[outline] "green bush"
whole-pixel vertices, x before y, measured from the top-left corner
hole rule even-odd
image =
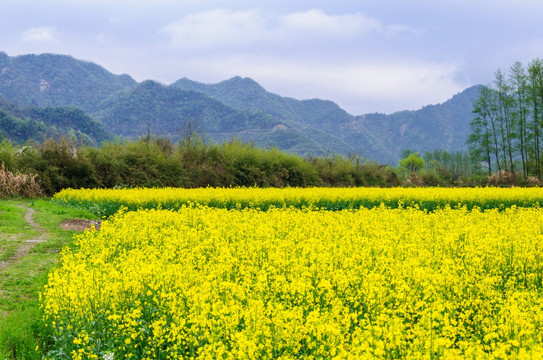
[[[353,156],[349,157],[338,155],[331,157],[305,158],[272,148],[268,150],[236,140],[220,144],[207,144],[197,136],[174,145],[169,139],[148,136],[140,139],[108,142],[99,147],[80,145],[69,139],[47,140],[41,144],[16,149],[10,142],[5,140],[0,143],[0,162],[5,163],[6,169],[25,174],[37,174],[36,178],[45,193],[51,195],[64,188],[165,187],[182,187],[186,188],[203,187],[255,186],[262,187],[301,187],[316,186],[349,187],[438,186],[465,186],[471,184],[484,184],[486,180],[465,176],[453,178],[446,167],[427,167],[414,174],[403,165],[396,168],[382,165]]]
[[[434,170],[424,169],[420,171],[419,175],[423,182],[424,186],[442,186],[443,182],[439,175],[437,171]]]
[[[8,141],[8,140],[4,138],[0,143],[0,164],[4,164],[5,168],[10,171],[14,170],[15,164],[16,150],[12,143]]]
[[[25,173],[33,173],[38,174],[38,180],[46,194],[52,194],[68,187],[76,188],[87,187],[95,187],[98,185],[93,164],[84,156],[78,156],[79,148],[76,147],[73,142],[67,139],[62,139],[59,141],[48,139],[42,144],[34,148],[25,149],[20,155],[19,167],[23,168]]]

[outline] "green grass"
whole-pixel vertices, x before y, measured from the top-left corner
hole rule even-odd
[[[17,206],[15,202],[10,202],[4,201],[0,203],[0,261],[4,261],[10,258],[14,255],[17,248],[22,242],[24,239],[28,239],[33,236],[37,235],[37,231],[28,225],[24,219],[24,214],[26,210]]]
[[[45,326],[42,320],[42,313],[39,303],[39,293],[47,281],[47,274],[55,265],[59,257],[59,251],[65,246],[73,245],[73,232],[63,230],[57,227],[64,220],[78,218],[94,219],[97,217],[88,212],[78,209],[67,208],[53,204],[47,198],[37,200],[18,200],[0,201],[0,261],[8,259],[15,254],[17,247],[21,245],[25,239],[34,238],[41,235],[26,223],[24,216],[26,209],[20,207],[19,204],[36,209],[34,219],[48,232],[49,236],[47,242],[39,243],[26,255],[0,271],[0,359],[41,359],[46,353],[51,340],[49,330]]]

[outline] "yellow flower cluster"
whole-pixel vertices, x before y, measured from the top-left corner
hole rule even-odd
[[[181,206],[179,210],[142,210],[135,212],[120,212],[103,223],[100,231],[89,231],[77,237],[75,249],[64,249],[60,266],[51,272],[41,299],[48,323],[53,325],[60,346],[76,358],[189,359],[353,359],[366,358],[389,359],[534,359],[543,358],[543,210],[539,208],[511,208],[489,211],[445,208],[430,212],[410,208],[392,209],[381,206],[369,209],[330,211],[314,211],[292,208],[271,208],[265,212],[252,208],[231,210],[198,206]],[[306,197],[297,190],[288,190],[289,197]],[[187,198],[194,200],[196,192],[188,192]]]
[[[415,206],[432,211],[439,207],[449,206],[453,207],[466,206],[470,209],[477,206],[482,209],[505,208],[514,205],[528,207],[543,205],[543,188],[388,188],[244,188],[210,188],[188,189],[173,188],[147,189],[138,188],[134,189],[66,189],[56,194],[53,199],[60,203],[90,209],[100,215],[111,216],[123,205],[132,211],[141,208],[149,208],[177,209],[183,205],[193,203],[223,208],[252,207],[265,210],[271,207],[293,206],[300,208],[310,206],[329,210],[356,209],[362,207],[374,207],[383,204],[390,208]]]

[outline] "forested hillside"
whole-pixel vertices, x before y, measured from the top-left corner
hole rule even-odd
[[[385,162],[390,162],[392,158],[399,158],[402,151],[408,149],[422,153],[439,149],[451,152],[467,149],[466,142],[470,129],[469,124],[473,116],[473,102],[479,93],[480,86],[473,86],[456,95],[442,104],[426,106],[416,111],[403,111],[388,115],[380,114],[369,114],[356,117],[354,122],[346,126],[346,139],[350,144],[359,142],[359,133],[370,133],[374,142],[370,148],[374,148],[375,160]],[[364,148],[357,148],[358,152],[363,152]]]
[[[128,75],[117,76],[109,72],[100,66],[93,63],[75,59],[71,56],[47,54],[10,57],[6,53],[0,52],[0,94],[8,100],[22,106],[52,106],[71,105],[80,107],[89,112],[93,112],[98,104],[112,95],[125,89],[135,86],[136,82]]]
[[[0,96],[0,137],[9,139],[16,143],[23,143],[30,140],[40,142],[47,138],[56,138],[67,137],[79,143],[97,146],[103,141],[112,139],[113,135],[104,129],[103,125],[92,118],[81,109],[73,106],[41,107],[35,107],[21,108],[14,104],[7,101]]]
[[[169,86],[152,81],[137,82],[127,75],[114,75],[98,65],[62,55],[27,55],[12,57],[0,52],[0,94],[9,101],[23,107],[77,106],[103,125],[103,130],[95,122],[88,121],[89,126],[98,126],[95,130],[87,128],[83,132],[97,141],[106,137],[104,131],[114,135],[134,138],[150,134],[168,137],[175,140],[196,132],[202,137],[219,143],[235,138],[263,147],[273,147],[306,156],[355,155],[385,163],[396,164],[403,150],[408,149],[420,152],[442,149],[453,152],[466,149],[465,143],[469,130],[469,123],[473,119],[472,102],[477,92],[477,87],[470,88],[442,104],[428,106],[416,111],[404,111],[392,114],[370,114],[355,116],[349,114],[332,101],[316,99],[300,100],[284,97],[269,92],[252,79],[237,77],[215,84],[203,84],[184,78]],[[46,132],[39,124],[15,121],[11,118],[2,122],[2,133],[16,141],[23,141],[29,137],[38,138]],[[69,132],[60,121],[56,130]],[[34,119],[29,114],[22,118]]]
[[[216,84],[202,84],[185,78],[175,82],[172,86],[202,92],[235,108],[249,110],[260,110],[281,119],[290,126],[299,128],[305,133],[334,149],[335,153],[356,154],[382,162],[395,163],[404,149],[411,149],[421,153],[438,149],[450,151],[466,150],[465,142],[469,131],[469,123],[473,117],[473,101],[479,92],[479,86],[470,87],[442,104],[426,106],[416,111],[403,111],[387,115],[378,113],[355,116],[350,115],[333,102],[316,99],[302,101],[284,97],[268,92],[253,80],[248,78],[236,77]]]

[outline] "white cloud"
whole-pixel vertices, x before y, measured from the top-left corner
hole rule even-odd
[[[52,27],[34,27],[23,32],[21,38],[22,41],[29,42],[52,42],[56,41],[56,29]]]
[[[164,27],[161,32],[167,34],[170,38],[172,45],[182,47],[204,47],[227,46],[235,44],[246,44],[255,41],[265,33],[265,19],[258,10],[237,11],[219,10],[221,9],[189,15],[177,22]]]
[[[372,18],[367,17],[359,13],[340,15],[329,15],[318,9],[308,10],[310,11],[289,14],[281,17],[280,22],[284,30],[291,32],[308,32],[316,35],[320,35],[340,37],[350,37],[364,35],[376,31],[381,31],[383,26],[380,22]]]
[[[398,36],[404,34],[406,34],[419,35],[423,33],[423,30],[410,27],[400,24],[392,24],[385,27],[385,34],[388,36],[393,36],[391,37]]]
[[[409,24],[395,23],[399,17],[372,17],[357,11],[360,7],[349,10],[311,9],[304,11],[288,11],[279,7],[255,9],[249,2],[244,10],[215,9],[203,5],[175,11],[157,16],[160,11],[108,12],[101,20],[103,26],[80,32],[67,31],[68,25],[53,24],[64,30],[62,34],[53,27],[34,27],[19,35],[17,46],[26,46],[29,52],[41,51],[66,53],[96,62],[117,73],[127,72],[139,80],[154,79],[168,83],[185,76],[197,81],[218,82],[236,75],[251,77],[272,92],[301,99],[314,98],[331,99],[352,114],[380,111],[388,113],[395,110],[412,109],[425,105],[444,101],[463,87],[456,80],[458,66],[432,59],[432,54],[417,52],[434,33],[410,27],[417,22],[404,18]],[[136,22],[132,16],[149,16],[148,22]],[[440,56],[443,61],[461,61],[461,57]],[[147,0],[136,0],[138,4],[147,4]],[[133,41],[136,37],[138,42],[136,48]],[[159,34],[150,30],[159,28]],[[139,28],[131,28],[137,23]],[[83,40],[80,33],[87,37]]]
[[[163,27],[160,32],[168,36],[173,47],[182,49],[191,48],[213,50],[228,47],[229,51],[250,46],[257,49],[272,52],[276,51],[280,48],[310,48],[316,44],[335,42],[344,44],[359,38],[373,34],[401,33],[411,31],[408,27],[400,25],[387,26],[377,20],[359,13],[331,15],[317,9],[280,15],[276,14],[266,15],[258,9],[239,11],[232,11],[222,9],[188,15],[179,21]]]

